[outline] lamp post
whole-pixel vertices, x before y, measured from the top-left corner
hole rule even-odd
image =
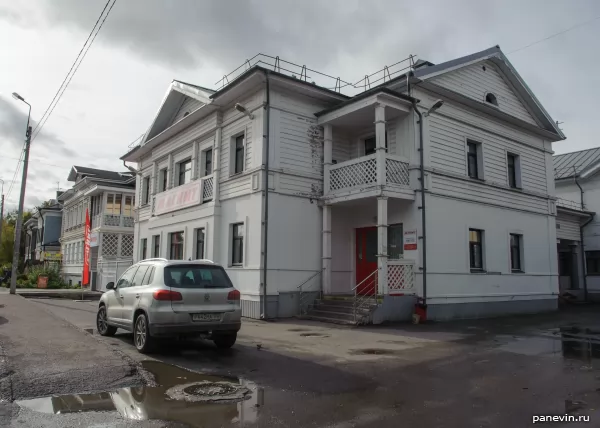
[[[28,105],[29,109],[26,130],[26,136],[23,163],[23,168],[18,211],[16,222],[12,268],[10,290],[10,294],[15,294],[18,268],[19,254],[23,216],[24,203],[28,166],[29,153],[31,138],[30,116],[31,110],[31,105],[21,96],[17,93],[13,91],[12,95],[15,99],[23,102]]]

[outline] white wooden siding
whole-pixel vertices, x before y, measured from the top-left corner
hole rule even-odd
[[[559,212],[556,221],[556,234],[558,239],[566,239],[570,240],[579,241],[580,239],[580,228],[578,218],[573,216],[565,215]]]
[[[432,167],[463,175],[467,174],[465,139],[470,138],[483,144],[484,180],[502,185],[508,185],[507,164],[506,153],[510,152],[520,156],[522,189],[542,193],[547,193],[546,161],[545,154],[538,150],[485,131],[453,120],[438,114],[430,116],[430,161]]]
[[[221,168],[220,172],[221,180],[227,180],[233,173],[233,166],[230,165],[231,159],[231,150],[233,143],[234,145],[233,137],[243,132],[245,136],[245,162],[244,171],[252,167],[253,140],[252,125],[251,120],[244,115],[243,118],[232,123],[224,127],[222,131],[221,158]]]
[[[496,96],[498,103],[498,109],[503,112],[511,115],[536,126],[536,122],[509,85],[498,71],[493,63],[486,61],[452,71],[430,79],[431,82],[466,96],[477,101],[485,103],[485,96],[487,92],[491,92]],[[486,71],[482,70],[485,65]]]
[[[280,174],[278,180],[278,192],[300,196],[310,196],[315,197],[322,196],[322,180],[313,178],[290,175],[291,174]]]
[[[199,108],[205,104],[195,99],[190,97],[186,97],[170,124],[172,125],[183,118],[186,112],[191,113]]]
[[[228,179],[220,184],[220,199],[224,200],[245,195],[251,193],[251,180],[252,178],[250,174],[231,179]]]
[[[353,157],[351,154],[352,151],[351,140],[345,133],[340,130],[333,128],[332,155],[332,159],[340,163],[349,160]]]
[[[546,199],[522,194],[514,191],[500,189],[473,181],[431,174],[431,191],[438,194],[467,200],[477,202],[493,204],[501,206],[544,214],[548,214],[548,203]]]
[[[322,174],[323,162],[323,144],[321,140],[311,138],[311,133],[316,125],[316,119],[312,120],[301,116],[281,111],[279,114],[279,133],[278,137],[279,159],[279,164],[281,168],[310,174]]]
[[[206,118],[185,129],[170,139],[162,143],[154,149],[152,155],[153,159],[159,159],[171,153],[176,151],[181,147],[192,142],[200,137],[206,137],[206,134],[215,131],[217,124],[217,113],[213,113]]]

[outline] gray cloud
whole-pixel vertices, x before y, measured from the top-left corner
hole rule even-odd
[[[25,129],[27,121],[27,109],[19,109],[17,102],[11,102],[11,100],[0,96],[0,141],[4,140],[8,143],[10,147],[16,150],[21,150],[25,137]],[[65,142],[52,133],[47,132],[43,129],[35,139],[36,146],[41,147],[47,150],[67,156],[73,156],[77,153],[66,146]],[[32,130],[36,126],[36,122],[31,119]]]

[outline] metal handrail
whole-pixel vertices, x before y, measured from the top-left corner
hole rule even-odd
[[[322,273],[326,268],[322,268],[321,270],[316,272],[296,287],[299,291],[299,309],[300,315],[308,311],[308,307],[303,311],[303,305],[305,302],[306,297],[305,296],[305,291],[303,288],[304,285]],[[322,298],[322,291],[323,293],[322,287],[318,290],[319,294],[318,298]],[[322,284],[319,281],[318,284]]]
[[[377,285],[378,287],[377,274],[380,268],[378,268],[370,274],[363,280],[352,289],[354,292],[354,305],[353,303],[354,322],[357,324],[361,323],[365,321],[364,319],[359,320],[359,311],[365,307],[367,303],[372,304],[377,304]],[[364,284],[368,279],[372,279],[371,284],[368,284],[367,293],[365,294],[358,294],[358,287]],[[373,294],[370,294],[370,288],[372,288]]]
[[[372,276],[377,273],[379,269],[377,269],[374,271],[359,283],[354,287],[353,287],[351,291],[354,291],[361,285],[365,282]]]

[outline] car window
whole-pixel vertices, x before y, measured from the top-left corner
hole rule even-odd
[[[137,286],[142,285],[142,282],[145,275],[149,267],[148,265],[140,265],[138,269],[133,278],[131,286]]]
[[[146,273],[142,282],[142,285],[147,285],[151,283],[153,279],[155,267],[153,266],[149,266],[149,268]]]
[[[164,268],[164,280],[166,285],[175,288],[198,288],[202,289],[215,288],[229,288],[233,287],[232,283],[223,268],[219,266],[197,265],[171,265]]]
[[[117,283],[117,288],[125,288],[131,286],[131,283],[134,276],[138,268],[138,266],[133,266],[126,270],[120,278]]]

